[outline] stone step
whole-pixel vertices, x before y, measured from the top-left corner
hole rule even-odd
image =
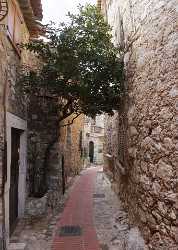
[[[27,250],[27,245],[24,243],[10,243],[8,247],[8,250]]]

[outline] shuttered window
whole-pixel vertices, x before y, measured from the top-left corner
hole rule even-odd
[[[8,33],[11,39],[13,40],[14,32],[15,16],[15,6],[12,2],[11,0],[9,3],[8,21]]]
[[[15,1],[11,0],[10,2],[9,0],[9,5],[8,22],[8,35],[11,41],[18,52],[20,52],[19,46],[17,46],[21,43],[22,31],[22,20],[23,20],[18,8],[14,2]]]

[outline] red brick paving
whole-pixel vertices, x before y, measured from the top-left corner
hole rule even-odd
[[[52,250],[100,250],[99,244],[94,226],[93,219],[93,195],[96,176],[98,168],[92,168],[83,172],[78,181],[75,185],[70,194],[70,196],[58,225],[58,231],[60,231],[60,227],[68,225],[79,226],[82,228],[82,236],[59,236],[59,233],[56,232],[53,243]]]

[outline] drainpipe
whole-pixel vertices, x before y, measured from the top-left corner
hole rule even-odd
[[[1,189],[2,197],[2,213],[3,217],[2,230],[2,238],[3,236],[2,243],[2,249],[5,250],[7,249],[6,242],[5,222],[5,188],[5,184],[7,180],[7,149],[6,132],[6,115],[7,109],[6,102],[7,94],[8,80],[8,76],[6,71],[5,73],[5,82],[3,94],[2,105],[3,105],[4,121],[3,125],[4,129],[4,146],[2,170],[2,191]]]

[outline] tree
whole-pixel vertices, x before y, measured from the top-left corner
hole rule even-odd
[[[41,62],[40,66],[37,71],[31,69],[25,72],[22,79],[23,85],[26,92],[37,93],[42,93],[42,96],[48,95],[48,97],[59,99],[60,121],[74,113],[78,116],[80,113],[93,117],[104,112],[112,115],[114,110],[119,110],[120,100],[123,93],[123,62],[119,56],[119,50],[115,48],[112,42],[111,30],[97,7],[90,5],[86,5],[85,7],[79,6],[79,14],[74,15],[69,13],[70,22],[66,24],[62,23],[57,28],[53,25],[46,25],[46,33],[47,39],[33,41],[25,45],[25,48],[35,53],[39,57]]]

